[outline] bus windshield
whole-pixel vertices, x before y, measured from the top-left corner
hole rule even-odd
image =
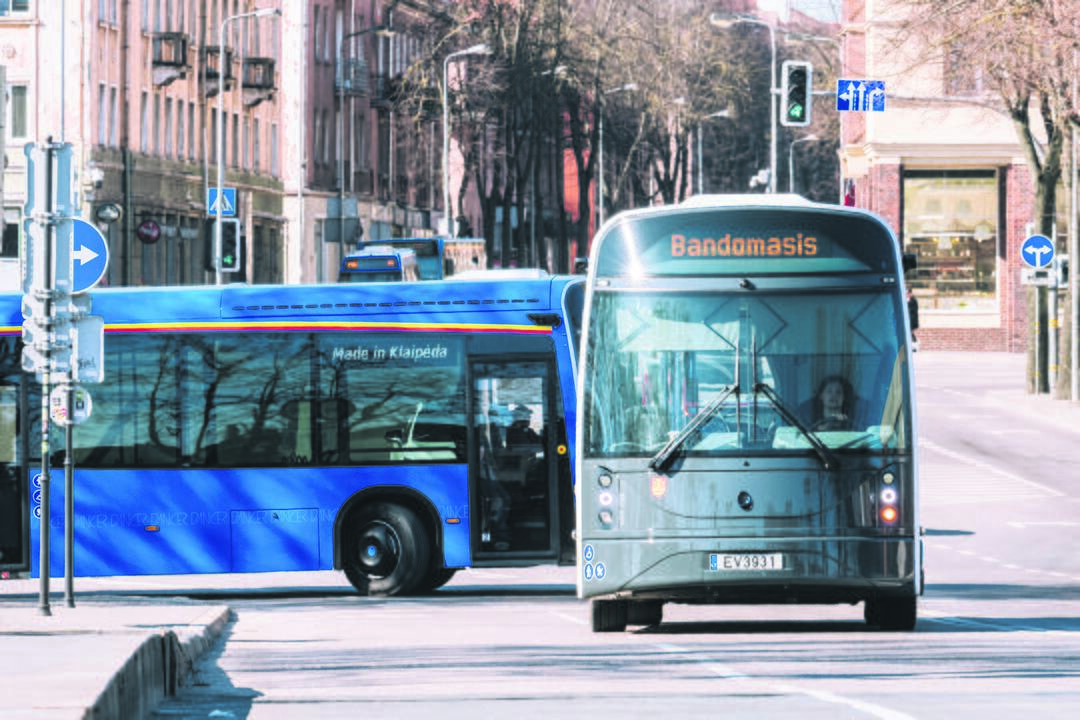
[[[586,386],[586,455],[597,457],[652,456],[674,439],[679,451],[692,455],[805,452],[820,448],[891,453],[906,447],[909,437],[904,374],[898,370],[904,350],[896,343],[903,320],[892,293],[865,289],[857,291],[814,292],[813,303],[806,293],[786,291],[730,294],[704,291],[626,293],[597,291],[593,299],[589,355],[595,364],[592,386]],[[704,410],[709,416],[694,420]]]

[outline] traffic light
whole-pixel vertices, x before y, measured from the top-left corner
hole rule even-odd
[[[781,94],[783,104],[781,110],[781,124],[790,127],[801,127],[809,125],[811,120],[812,98],[812,76],[813,68],[811,63],[802,61],[785,61],[782,66],[783,76]]]
[[[240,228],[239,220],[235,218],[221,218],[222,227],[221,236],[221,252],[219,260],[215,252],[215,218],[209,218],[205,220],[204,231],[204,257],[206,270],[214,272],[220,268],[221,272],[234,273],[243,273],[244,269],[242,250],[243,246],[243,238]]]
[[[223,218],[219,221],[222,223],[221,236],[221,252],[220,261],[221,271],[232,273],[239,272],[241,268],[242,243],[238,219]]]

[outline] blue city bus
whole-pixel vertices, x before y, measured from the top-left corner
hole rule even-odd
[[[93,312],[104,317],[104,382],[90,387],[92,414],[74,430],[75,575],[94,576],[341,569],[361,594],[386,596],[428,592],[446,582],[458,568],[573,563],[574,350],[583,299],[582,278],[564,276],[532,281],[441,282],[402,284],[99,289],[92,293]],[[0,294],[0,556],[5,567],[38,573],[41,386],[21,368],[21,295]],[[63,431],[50,430],[53,537],[63,530]],[[51,544],[51,575],[63,574],[62,542]]]
[[[593,630],[601,633],[661,623],[664,603],[863,603],[866,623],[881,629],[913,629],[923,585],[910,336],[903,272],[908,265],[891,230],[875,215],[853,208],[812,203],[796,196],[702,196],[680,206],[626,212],[608,221],[594,241],[589,259],[579,381],[577,462],[578,594],[591,600]]]
[[[392,238],[361,241],[357,248],[361,251],[385,247],[389,248],[410,250],[415,254],[418,279],[423,280],[440,280],[445,278],[447,274],[445,270],[445,240],[441,237],[429,238]]]
[[[372,246],[363,250],[347,254],[342,260],[338,282],[355,283],[386,282],[412,282],[420,279],[418,261],[414,252],[409,249],[384,246]]]
[[[417,272],[420,280],[437,280],[444,279],[464,270],[482,269],[486,267],[486,245],[483,238],[453,238],[432,237],[428,238],[394,238],[360,241],[358,250],[370,250],[377,247],[385,247],[414,251],[417,262]]]

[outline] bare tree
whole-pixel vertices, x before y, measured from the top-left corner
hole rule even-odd
[[[1080,4],[1072,0],[953,0],[946,4],[936,0],[895,0],[910,13],[900,27],[899,40],[914,38],[927,48],[926,60],[943,64],[947,82],[963,82],[966,77],[980,77],[993,92],[1012,122],[1034,180],[1035,204],[1033,214],[1037,231],[1050,237],[1053,233],[1056,214],[1057,190],[1063,174],[1063,154],[1070,125],[1079,121],[1071,85],[1078,70],[1076,53],[1080,36]],[[1035,344],[1033,335],[1029,334],[1028,392],[1038,392],[1043,379],[1035,368]],[[1071,342],[1067,322],[1062,344],[1062,366],[1068,367]],[[1058,395],[1069,394],[1069,374],[1059,373]],[[1034,303],[1029,296],[1029,315],[1034,313]]]

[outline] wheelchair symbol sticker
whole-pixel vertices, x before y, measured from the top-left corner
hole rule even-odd
[[[587,562],[592,562],[594,555],[594,548],[590,543],[584,546],[583,552],[584,560]]]
[[[32,501],[37,504],[40,504],[42,497],[42,491],[39,489],[33,492],[32,497]]]
[[[593,567],[591,563],[584,565],[584,577],[586,581],[592,580],[593,578],[594,571]]]

